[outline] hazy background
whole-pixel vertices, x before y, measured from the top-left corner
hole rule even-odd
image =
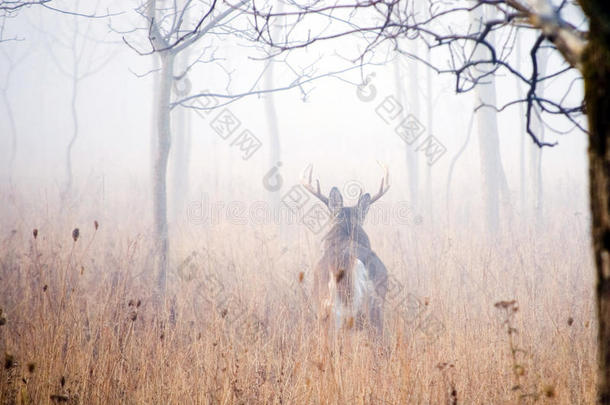
[[[538,169],[530,164],[538,150],[525,132],[524,109],[515,105],[496,115],[501,158],[509,193],[499,199],[499,227],[487,229],[480,139],[486,139],[472,110],[480,103],[475,92],[456,96],[454,76],[438,74],[382,45],[358,64],[365,42],[351,37],[279,55],[268,81],[264,48],[246,33],[217,29],[176,61],[175,75],[192,62],[192,69],[173,92],[174,101],[204,91],[225,95],[262,91],[270,87],[294,87],[274,94],[254,93],[208,113],[176,106],[172,113],[172,143],[168,171],[169,261],[165,313],[155,308],[155,260],[160,257],[154,244],[152,166],[157,123],[153,108],[159,81],[157,55],[138,55],[149,51],[147,23],[135,10],[139,1],[65,1],[53,1],[54,7],[110,17],[84,18],[32,6],[5,20],[0,43],[0,321],[0,352],[16,366],[0,374],[0,403],[5,392],[30,396],[32,403],[43,403],[59,393],[75,403],[279,403],[361,404],[448,403],[457,396],[464,403],[511,403],[544,395],[566,404],[594,402],[597,367],[593,262],[591,253],[585,134],[569,127],[564,119],[544,118],[562,136],[545,129],[544,140],[558,145],[543,149],[540,170],[542,192],[539,200],[535,188]],[[312,271],[319,258],[323,229],[311,229],[301,223],[302,214],[316,203],[313,196],[297,215],[282,204],[310,163],[324,193],[337,185],[351,206],[361,187],[374,194],[384,173],[378,161],[389,167],[391,189],[371,208],[364,226],[375,251],[388,268],[390,288],[385,299],[384,343],[373,345],[367,335],[348,332],[339,351],[322,345],[311,297]],[[572,85],[566,105],[580,105],[583,84],[573,72],[545,81],[545,95],[556,100]],[[495,79],[498,105],[522,96],[526,90],[501,71]],[[511,58],[529,76],[529,51],[536,35],[521,30]],[[399,122],[411,113],[426,130],[411,146],[394,133]],[[231,138],[223,140],[210,125],[226,108],[241,124]],[[231,142],[246,128],[262,145],[249,159]],[[447,150],[430,166],[418,145],[431,134]],[[378,107],[391,96],[405,107],[400,116],[386,123]],[[78,135],[72,149],[73,185],[67,194],[66,152],[77,117]],[[407,157],[417,156],[418,198],[414,200]],[[450,56],[443,49],[431,55],[433,65],[446,68]],[[427,49],[402,41],[403,48],[427,60]],[[548,72],[565,66],[557,55],[547,57]],[[248,27],[243,15],[232,21],[234,27]],[[482,126],[495,116],[483,109]],[[295,80],[325,76],[295,87]],[[280,147],[272,141],[275,121]],[[74,86],[73,71],[83,77]]]
[[[314,176],[319,178],[324,190],[355,180],[373,193],[383,173],[375,161],[385,162],[390,168],[392,188],[383,201],[409,203],[406,152],[409,146],[393,131],[399,120],[387,125],[375,110],[387,95],[400,98],[407,114],[414,114],[427,130],[421,138],[433,134],[446,148],[446,153],[429,168],[421,151],[419,161],[421,207],[413,207],[412,215],[420,215],[423,222],[447,223],[447,180],[450,163],[465,142],[474,105],[478,105],[475,94],[454,95],[455,79],[450,75],[438,75],[404,57],[377,56],[376,61],[390,60],[387,64],[359,67],[335,55],[355,56],[360,46],[347,40],[319,44],[311,49],[290,54],[290,70],[281,62],[276,62],[275,85],[285,85],[296,77],[293,72],[310,65],[314,76],[352,66],[356,68],[340,77],[321,78],[303,86],[274,94],[280,141],[282,188],[274,194],[262,187],[262,178],[274,165],[268,134],[269,127],[264,105],[266,95],[254,95],[235,101],[227,107],[262,143],[262,147],[248,160],[212,130],[209,123],[221,110],[215,110],[209,115],[185,109],[186,128],[173,129],[190,137],[188,187],[177,196],[171,171],[177,157],[172,151],[169,172],[170,229],[174,230],[188,224],[188,205],[206,198],[212,201],[271,201],[290,189],[308,163],[314,163]],[[0,82],[8,89],[0,109],[0,173],[4,190],[27,192],[32,199],[55,201],[66,179],[65,164],[66,148],[72,134],[71,98],[72,82],[68,74],[74,66],[69,46],[76,37],[79,70],[92,73],[78,82],[77,108],[79,135],[73,150],[73,168],[78,198],[88,197],[90,215],[108,215],[110,205],[119,209],[111,217],[139,215],[146,224],[151,207],[149,199],[153,91],[155,66],[154,56],[140,56],[123,42],[121,32],[141,22],[128,2],[111,2],[97,5],[98,13],[117,13],[112,18],[80,19],[38,8],[25,10],[16,19],[7,21],[5,36],[19,39],[1,43]],[[557,210],[564,215],[581,214],[582,225],[587,227],[586,136],[576,130],[561,136],[546,131],[546,140],[559,142],[555,148],[544,148],[542,166],[544,217]],[[262,54],[251,46],[221,37],[203,41],[191,55],[193,61],[199,51],[211,45],[220,61],[200,65],[188,75],[192,93],[204,89],[233,93],[248,91],[267,62],[248,59]],[[517,105],[498,115],[500,150],[510,192],[511,206],[515,216],[527,224],[533,209],[533,193],[526,188],[533,175],[526,166],[533,145],[525,133],[523,112]],[[481,225],[481,181],[476,121],[462,157],[455,164],[449,209],[461,225]],[[516,98],[518,87],[512,78],[497,77],[498,102]],[[359,100],[356,87],[368,76],[378,95],[370,103]],[[14,120],[17,148],[12,184],[8,183],[12,131],[9,116],[9,107]],[[124,37],[141,49],[146,48],[146,41],[127,32]],[[95,10],[95,2],[80,2],[83,13]],[[573,94],[576,101],[582,95],[581,82],[577,82]],[[566,130],[565,122],[550,120],[546,122]],[[525,153],[525,171],[521,178],[520,155]],[[14,216],[14,207],[4,207],[2,215]],[[549,60],[549,67],[560,66],[556,55]],[[421,43],[415,52],[426,55]],[[19,63],[10,71],[9,59]],[[562,86],[552,80],[546,87]],[[531,38],[523,36],[524,49]],[[174,109],[174,123],[179,112],[179,106]],[[442,54],[435,62],[443,66]],[[254,90],[265,88],[261,81]],[[73,37],[76,22],[79,35]]]

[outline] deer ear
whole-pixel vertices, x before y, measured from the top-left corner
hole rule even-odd
[[[328,206],[332,214],[334,215],[338,214],[343,207],[343,199],[341,194],[337,187],[333,187],[330,192],[328,202]]]
[[[359,197],[359,199],[357,205],[359,215],[361,219],[364,219],[369,209],[371,201],[371,197],[369,193],[367,193]]]

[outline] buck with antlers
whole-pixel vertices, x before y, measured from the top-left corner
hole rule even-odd
[[[328,207],[331,216],[330,229],[323,239],[323,254],[314,270],[314,298],[318,306],[320,319],[325,320],[334,317],[336,329],[353,326],[359,329],[368,324],[380,335],[383,330],[383,306],[387,289],[387,269],[372,249],[369,238],[362,226],[370,206],[385,194],[389,188],[389,175],[386,167],[378,193],[372,197],[368,193],[362,194],[362,189],[356,206],[344,207],[343,198],[337,187],[332,187],[328,196],[321,194],[319,181],[316,179],[316,188],[312,184],[313,166],[309,167],[308,182],[303,181],[303,186]]]

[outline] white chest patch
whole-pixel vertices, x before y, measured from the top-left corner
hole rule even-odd
[[[351,270],[352,288],[350,292],[351,300],[342,299],[339,294],[336,282],[332,276],[329,282],[330,295],[332,304],[332,309],[335,319],[336,327],[339,328],[350,318],[355,319],[361,313],[365,313],[368,307],[374,291],[374,287],[373,282],[369,279],[367,270],[362,261],[356,260]]]

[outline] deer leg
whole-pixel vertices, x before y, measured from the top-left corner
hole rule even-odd
[[[371,303],[369,311],[369,315],[370,325],[375,331],[378,336],[381,336],[383,332],[383,300],[379,297],[374,297],[371,301]]]
[[[356,315],[355,321],[355,325],[358,330],[363,330],[366,324],[367,316],[365,312],[363,311],[359,311]]]
[[[323,337],[327,339],[328,331],[330,329],[331,315],[332,310],[328,284],[329,277],[327,267],[322,263],[318,263],[315,268],[313,277],[314,281],[313,290],[313,297],[316,307],[318,328]]]

